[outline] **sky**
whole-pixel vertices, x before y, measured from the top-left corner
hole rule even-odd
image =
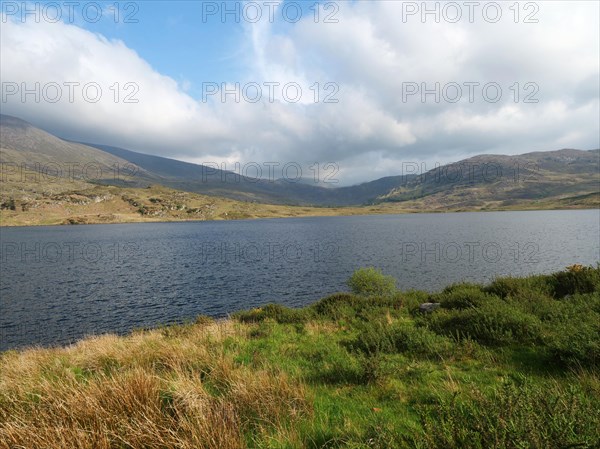
[[[591,149],[600,148],[600,14],[598,1],[540,1],[536,2],[266,1],[251,2],[175,1],[45,2],[1,1],[0,46],[1,112],[22,118],[63,138],[115,146],[196,163],[218,163],[225,169],[274,163],[300,163],[307,178],[315,174],[308,166],[334,164],[339,185],[348,185],[400,173],[409,164],[417,163],[425,169],[478,154],[512,154],[568,148]]]

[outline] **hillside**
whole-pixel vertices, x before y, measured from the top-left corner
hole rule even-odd
[[[0,160],[3,164],[2,169],[11,179],[22,178],[23,164],[34,173],[42,171],[42,178],[61,177],[71,181],[76,180],[104,184],[140,187],[157,184],[174,189],[237,200],[286,205],[342,206],[347,205],[360,205],[370,202],[399,184],[402,176],[384,178],[356,186],[339,188],[329,188],[305,182],[291,182],[283,180],[259,180],[235,175],[234,173],[163,157],[148,155],[110,146],[65,141],[20,119],[0,114]],[[27,176],[37,182],[35,176]],[[61,183],[58,179],[53,183]]]
[[[163,185],[176,189],[239,200],[245,200],[292,205],[337,206],[355,206],[372,202],[379,196],[386,193],[403,182],[404,176],[387,177],[353,186],[334,188],[315,184],[310,181],[300,182],[293,182],[280,179],[270,180],[259,180],[236,175],[231,172],[161,157],[143,154],[120,148],[93,144],[84,144],[90,147],[94,147],[133,163],[156,176],[156,181]]]
[[[213,169],[209,170],[202,166],[133,152],[119,148],[88,144],[127,160],[160,177],[160,183],[176,189],[243,200],[250,200],[280,204],[328,206],[355,206],[385,202],[397,202],[418,200],[448,208],[484,208],[492,201],[497,207],[517,205],[523,201],[549,201],[600,193],[600,150],[585,151],[568,149],[548,152],[536,152],[515,156],[493,155],[480,155],[440,167],[418,175],[408,174],[387,177],[347,187],[328,188],[300,183],[259,181],[239,177],[239,181],[226,182],[235,178],[232,174]]]
[[[112,183],[133,179],[131,173],[138,177],[149,177],[151,176],[124,159],[85,145],[65,141],[22,120],[11,116],[0,115],[0,161],[2,165],[3,181],[17,179],[35,182],[40,178],[62,178],[68,181],[88,181]],[[21,174],[27,171],[40,176],[21,178]]]
[[[503,206],[518,205],[525,201],[536,201],[553,199],[559,201],[566,198],[583,197],[597,194],[600,190],[600,150],[585,151],[569,149],[544,152],[534,152],[516,156],[492,155],[481,155],[437,168],[410,180],[377,199],[381,201],[400,202],[419,199],[434,204],[444,204],[449,207],[480,207],[491,201]]]
[[[314,448],[439,449],[482,448],[591,449],[600,446],[600,373],[600,269],[575,265],[552,275],[497,279],[489,285],[457,284],[436,293],[396,291],[393,282],[373,270],[359,270],[348,282],[354,292],[334,294],[302,309],[289,309],[275,304],[236,314],[230,319],[217,322],[203,315],[192,323],[137,331],[127,336],[92,336],[65,348],[34,348],[0,353],[0,448],[27,447],[130,448],[235,449],[248,448]],[[423,313],[421,303],[438,303],[438,309]]]
[[[62,140],[18,118],[2,115],[0,121],[0,216],[2,225],[101,223],[140,221],[199,220],[386,213],[569,208],[594,208],[600,206],[599,151],[564,150],[511,156],[481,155],[421,174],[392,176],[349,187],[329,188],[303,183],[248,179],[198,165],[107,146],[94,146]]]

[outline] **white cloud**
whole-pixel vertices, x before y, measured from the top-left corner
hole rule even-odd
[[[588,149],[599,146],[599,41],[598,4],[594,2],[539,2],[538,23],[514,23],[508,3],[503,3],[503,20],[491,24],[476,14],[474,23],[422,22],[416,16],[402,22],[402,2],[378,2],[339,2],[338,23],[314,23],[310,16],[295,24],[245,24],[247,76],[240,83],[273,81],[281,83],[298,82],[302,88],[302,98],[296,105],[282,101],[280,87],[273,103],[266,100],[267,90],[263,88],[263,101],[255,104],[212,101],[205,103],[192,97],[194,74],[182,74],[183,83],[160,74],[122,41],[114,41],[67,23],[2,22],[0,75],[3,82],[33,83],[96,82],[102,87],[103,95],[98,103],[85,102],[79,93],[71,104],[65,96],[58,103],[23,101],[15,94],[2,103],[3,113],[16,115],[70,138],[120,146],[144,152],[194,161],[301,161],[338,162],[344,184],[398,173],[401,161],[443,161],[480,152],[513,153],[567,147]],[[465,90],[459,103],[434,102],[431,94],[423,104],[417,94],[402,102],[402,89],[405,82],[433,83],[496,82],[502,87],[502,99],[496,103],[486,102],[478,88],[472,103]],[[338,103],[324,104],[324,83],[330,81],[339,85]],[[125,84],[131,82],[139,86],[138,103],[124,104]],[[538,103],[523,103],[526,82],[536,83]],[[320,103],[314,104],[312,85],[320,82]],[[120,101],[115,103],[111,86],[120,85]],[[515,103],[511,86],[519,82],[519,102]]]

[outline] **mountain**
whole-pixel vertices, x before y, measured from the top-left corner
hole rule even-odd
[[[524,201],[530,201],[566,198],[600,194],[600,150],[585,151],[572,149],[564,149],[559,151],[533,152],[515,156],[497,155],[481,155],[433,169],[422,175],[408,180],[401,186],[394,188],[384,195],[378,197],[378,201],[399,202],[414,200],[422,200],[434,204],[443,204],[449,207],[478,207],[492,201],[507,206]]]
[[[87,144],[127,160],[160,177],[159,183],[176,189],[237,199],[282,204],[329,206],[343,206],[425,199],[431,202],[451,204],[461,207],[478,206],[490,201],[510,201],[562,198],[566,196],[592,194],[600,191],[598,180],[600,150],[587,151],[568,149],[546,152],[534,152],[516,156],[496,155],[481,155],[439,167],[419,175],[402,175],[386,177],[350,187],[328,188],[304,182],[274,181],[259,181],[216,169],[160,157],[146,155],[118,148],[100,145]]]
[[[276,204],[330,206],[340,206],[359,205],[372,202],[379,196],[384,195],[402,183],[403,176],[388,177],[354,186],[336,188],[322,186],[305,179],[295,182],[281,179],[273,180],[250,178],[214,168],[156,156],[148,155],[110,146],[86,143],[85,145],[93,147],[127,160],[156,176],[155,182],[176,189],[198,193],[225,197],[238,200],[249,200]]]
[[[543,205],[596,204],[600,189],[600,150],[585,151],[572,149],[544,152],[533,152],[515,156],[497,155],[481,155],[439,167],[422,174],[391,176],[348,187],[325,187],[302,180],[298,182],[249,178],[214,168],[104,145],[66,141],[15,117],[0,115],[0,161],[2,165],[3,197],[29,189],[27,179],[35,179],[39,191],[41,171],[45,190],[51,192],[59,188],[60,180],[69,181],[71,189],[86,184],[115,185],[130,188],[138,188],[159,185],[176,190],[253,203],[266,203],[284,205],[331,207],[383,204],[401,204],[403,209],[418,210],[466,210]],[[29,174],[23,180],[23,166]]]
[[[237,201],[221,197],[203,195],[167,188],[159,184],[169,176],[176,175],[181,166],[175,161],[157,157],[158,165],[149,172],[132,161],[153,159],[153,157],[131,152],[123,153],[128,159],[85,145],[60,139],[15,117],[0,115],[0,226],[139,222],[148,221],[219,220],[304,216],[338,215],[342,213],[334,208],[330,209],[288,206]],[[175,172],[168,173],[170,163],[174,164]],[[184,164],[187,168],[198,169],[192,164]],[[343,213],[354,213],[344,208]]]
[[[5,176],[13,175],[13,177],[29,171],[34,180],[35,176],[42,177],[55,177],[76,180],[113,183],[120,178],[126,178],[133,173],[137,173],[141,176],[150,176],[141,169],[132,165],[129,161],[88,146],[63,140],[20,119],[5,115],[0,115],[0,159]]]

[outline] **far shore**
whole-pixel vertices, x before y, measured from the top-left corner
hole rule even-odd
[[[149,217],[131,213],[115,214],[104,215],[100,214],[65,215],[48,218],[44,216],[32,216],[19,213],[14,214],[7,211],[0,211],[0,228],[51,226],[58,226],[110,224],[165,223],[192,222],[223,221],[293,218],[324,217],[337,217],[418,214],[435,214],[481,212],[510,212],[566,210],[600,210],[600,205],[593,207],[586,205],[580,205],[545,207],[537,207],[533,205],[524,205],[520,207],[477,208],[435,209],[431,210],[423,209],[397,209],[386,203],[373,206],[339,207],[289,206],[273,206],[279,208],[284,208],[281,213],[273,212],[251,216],[235,215],[230,216],[224,215],[202,219],[192,219],[176,217]]]

